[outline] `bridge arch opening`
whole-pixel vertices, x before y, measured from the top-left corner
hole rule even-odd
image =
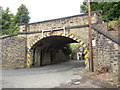
[[[69,55],[67,51],[66,51],[64,47],[66,47],[68,44],[73,43],[78,43],[77,41],[67,37],[63,36],[50,36],[45,38],[44,38],[40,40],[32,46],[30,51],[31,51],[32,58],[31,59],[31,65],[34,67],[45,66],[43,65],[54,64],[59,62],[63,62],[69,60]]]
[[[85,61],[86,66],[89,61],[88,56],[88,45],[83,42],[83,40],[82,40],[78,37],[77,37],[74,35],[70,33],[62,33],[59,35],[45,35],[45,37],[38,37],[36,40],[32,41],[32,43],[28,46],[28,50],[27,65],[29,67],[33,67],[31,66],[36,67],[37,65],[37,67],[50,64],[54,64],[59,62],[63,62],[69,60],[70,57],[69,54],[68,55],[65,49],[66,46],[68,46],[68,44],[75,43],[79,43],[79,46],[80,44],[83,48],[83,58]]]

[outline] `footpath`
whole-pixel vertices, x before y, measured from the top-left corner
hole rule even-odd
[[[120,81],[119,83],[118,80],[118,76],[114,74],[108,73],[104,73],[100,74],[93,72],[88,72],[81,68],[77,68],[76,71],[75,69],[73,74],[76,75],[80,75],[81,77],[81,79],[77,79],[71,80],[71,82],[65,84],[63,83],[59,85],[61,86],[58,87],[54,87],[57,88],[119,88],[118,90],[120,89]]]

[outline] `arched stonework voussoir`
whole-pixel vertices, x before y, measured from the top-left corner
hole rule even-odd
[[[86,46],[88,45],[84,43],[84,41],[75,35],[70,33],[66,33],[65,36],[66,37],[70,38],[78,42],[79,43],[81,43],[79,44],[83,46],[83,48],[89,48]]]
[[[88,67],[89,63],[88,51],[88,47],[87,44],[84,43],[84,41],[74,35],[70,33],[66,33],[65,36],[66,37],[70,38],[78,42],[79,44],[80,42],[80,44],[84,49],[84,51],[83,52],[85,61],[84,62],[87,67]],[[63,36],[65,35],[63,34],[62,34]]]
[[[80,39],[80,38],[73,34],[69,32],[65,32],[67,33],[58,33],[54,35],[46,34],[45,34],[42,36],[40,36],[36,39],[29,45],[26,47],[28,47],[28,51],[30,51],[33,46],[42,39],[47,37],[54,36],[62,36],[70,38],[78,42],[78,44],[79,42],[81,46],[82,45],[84,49],[87,49],[88,47],[84,42],[84,41]]]
[[[40,36],[36,39],[32,41],[32,43],[27,46],[28,50],[29,53],[30,51],[34,45],[42,39],[48,37],[53,36],[53,35],[46,33],[48,34],[44,34],[43,36]],[[55,35],[57,36],[61,36],[63,34],[61,33],[57,34]]]

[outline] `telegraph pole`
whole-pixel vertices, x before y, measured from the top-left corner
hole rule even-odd
[[[90,50],[90,59],[91,67],[91,71],[94,72],[94,68],[93,59],[93,54],[92,41],[92,34],[91,21],[91,17],[90,4],[90,0],[88,0],[88,17],[89,29],[89,34],[90,38],[89,43],[90,48],[89,46]]]

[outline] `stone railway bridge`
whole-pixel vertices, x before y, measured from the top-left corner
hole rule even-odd
[[[3,37],[3,47],[4,49],[5,47],[6,51],[3,50],[3,66],[6,67],[14,67],[18,68],[23,67],[47,65],[48,64],[53,64],[59,62],[68,60],[68,59],[64,51],[64,48],[67,44],[72,43],[80,43],[85,48],[86,60],[88,57],[88,53],[87,55],[89,39],[88,32],[88,17],[85,13],[85,15],[79,15],[68,17],[57,19],[39,22],[33,23],[31,23],[27,25],[20,25],[19,28],[19,33],[16,35],[9,36],[5,37]],[[95,13],[92,17],[92,23],[96,23],[97,21],[97,16]]]
[[[68,60],[68,57],[64,51],[64,48],[67,44],[72,43],[80,43],[84,48],[84,57],[86,61],[89,61],[89,42],[88,15],[86,14],[81,14],[83,15],[78,15],[67,17],[56,19],[38,22],[32,23],[27,24],[29,25],[20,25],[19,28],[19,33],[15,35],[13,35],[1,37],[0,41],[2,44],[2,66],[6,68],[21,68],[33,66],[40,66],[50,64],[52,64]],[[97,24],[100,22],[99,17],[99,13],[92,13],[92,17],[91,18],[92,22],[93,38],[96,42],[96,46],[93,47],[94,61],[95,71],[97,68],[97,66],[102,65],[106,65],[110,66],[110,72],[116,73],[118,74],[120,64],[118,60],[118,49],[119,45],[118,38],[113,37],[113,36],[106,32],[102,30],[101,26],[105,24]]]

